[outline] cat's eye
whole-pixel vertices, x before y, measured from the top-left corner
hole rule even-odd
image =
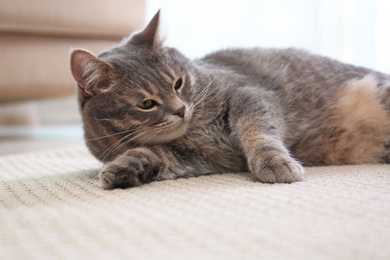
[[[157,103],[153,100],[149,100],[151,99],[147,100],[146,100],[137,104],[138,107],[142,109],[150,109],[157,105]]]
[[[175,83],[174,87],[175,91],[177,91],[181,88],[183,84],[183,80],[181,76]]]

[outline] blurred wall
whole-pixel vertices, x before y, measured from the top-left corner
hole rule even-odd
[[[384,0],[256,0],[243,0],[239,1],[229,0],[195,0],[191,1],[169,0],[148,0],[147,5],[147,16],[148,20],[160,8],[162,8],[163,33],[168,37],[166,43],[177,48],[190,57],[198,57],[206,53],[220,48],[231,47],[294,47],[303,48],[318,54],[329,56],[347,62],[361,65],[390,73],[390,32],[389,28],[390,20],[390,1]]]

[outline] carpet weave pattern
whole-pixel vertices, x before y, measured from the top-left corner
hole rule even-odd
[[[94,159],[83,146],[65,149],[0,157],[0,259],[309,259],[390,259],[390,165],[376,165],[306,168],[306,181],[289,185],[283,184],[270,185],[252,182],[246,173],[214,175],[171,181],[156,182],[133,189],[105,191],[101,189],[96,176],[101,164]]]

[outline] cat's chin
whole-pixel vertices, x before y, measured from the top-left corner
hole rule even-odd
[[[169,142],[181,137],[185,135],[187,131],[189,124],[190,123],[186,120],[185,120],[178,122],[170,127],[172,128],[167,131],[164,131],[164,133],[160,135],[154,136],[156,137],[152,140],[151,141],[155,144],[160,144]]]
[[[171,117],[171,123],[168,129],[165,130],[161,132],[162,133],[157,135],[150,141],[154,144],[161,144],[170,142],[181,137],[185,135],[189,126],[190,121],[192,117],[192,112],[187,109],[184,118],[180,119],[176,116]]]

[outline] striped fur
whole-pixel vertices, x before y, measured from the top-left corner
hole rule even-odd
[[[96,57],[85,51],[77,50],[72,53],[71,60],[72,73],[79,87],[79,97],[80,109],[84,124],[86,142],[91,152],[105,164],[99,175],[104,188],[131,187],[154,181],[216,173],[249,171],[254,180],[271,183],[279,182],[288,183],[303,180],[304,171],[302,166],[309,165],[388,163],[390,159],[390,89],[390,76],[293,49],[282,50],[270,49],[234,49],[218,51],[198,60],[191,61],[174,49],[164,46],[158,36],[159,13],[143,31],[134,35],[126,41]],[[144,101],[152,102],[152,107],[142,108]]]

